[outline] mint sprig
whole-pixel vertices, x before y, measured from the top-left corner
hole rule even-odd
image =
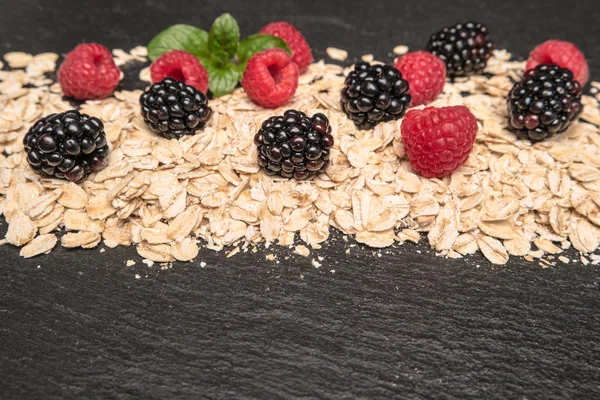
[[[210,59],[210,53],[208,45],[209,33],[193,26],[188,25],[178,24],[167,28],[154,37],[147,46],[149,59],[153,61],[165,53],[172,50],[182,50],[190,53],[198,58],[201,62]]]
[[[235,64],[230,62],[223,65],[210,60],[204,65],[209,75],[209,88],[215,97],[220,97],[230,93],[235,89],[243,74],[237,67]]]
[[[239,27],[236,21],[231,15],[226,13],[217,18],[208,32],[190,25],[178,24],[167,28],[154,37],[147,46],[149,59],[153,61],[165,53],[172,50],[183,50],[197,57],[206,69],[209,76],[209,88],[215,97],[219,97],[231,93],[235,88],[242,77],[249,59],[256,53],[272,48],[282,48],[291,55],[291,51],[284,40],[273,35],[259,34],[252,35],[240,41]]]
[[[210,30],[208,41],[208,45],[211,57],[216,60],[218,60],[222,63],[227,63],[235,54],[239,43],[240,37],[239,26],[233,17],[229,14],[224,14],[215,20]]]

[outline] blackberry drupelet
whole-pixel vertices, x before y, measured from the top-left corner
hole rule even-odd
[[[178,139],[186,135],[193,135],[196,130],[203,128],[212,115],[212,109],[208,106],[206,95],[191,86],[171,78],[166,78],[161,81],[153,84],[140,96],[141,113],[151,130],[169,139]]]
[[[402,118],[411,104],[411,97],[409,93],[409,85],[398,70],[392,66],[372,65],[365,62],[360,62],[355,65],[354,70],[349,73],[345,81],[345,85],[341,93],[341,105],[343,110],[359,129],[371,129],[381,122],[385,122]]]
[[[427,50],[441,59],[446,65],[446,73],[448,77],[452,77],[467,76],[482,73],[486,66],[489,59],[492,55],[494,47],[493,43],[488,39],[488,30],[486,26],[480,23],[472,22],[464,22],[452,26],[446,27],[432,35],[426,47]]]
[[[84,181],[90,173],[99,171],[107,166],[110,151],[107,142],[103,123],[97,118],[73,110],[62,113],[49,115],[37,121],[26,134],[23,141],[27,156],[27,160],[32,169],[42,175],[68,180],[77,183]]]
[[[305,113],[294,110],[287,110],[283,116],[273,116],[264,121],[261,128],[255,136],[254,141],[258,148],[258,162],[268,175],[279,175],[286,178],[294,178],[299,181],[310,178],[325,170],[329,166],[330,150],[333,146],[334,141],[328,119],[325,115],[318,113],[309,118]]]
[[[540,141],[567,130],[573,120],[577,118],[583,109],[581,102],[582,86],[575,80],[571,71],[555,65],[546,65],[542,64],[531,70],[525,72],[523,80],[515,84],[509,93],[507,102],[510,121],[510,126],[516,130],[520,135],[534,142]]]

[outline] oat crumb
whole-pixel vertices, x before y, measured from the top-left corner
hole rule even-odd
[[[240,252],[240,248],[239,247],[235,247],[235,248],[231,250],[231,251],[226,254],[226,257],[229,258],[239,253]]]
[[[366,54],[361,57],[361,60],[369,63],[373,62],[374,58],[373,54]]]
[[[306,246],[302,245],[297,245],[299,246],[295,246],[294,250],[296,254],[301,255],[299,256],[307,257],[310,255],[310,251]]]
[[[127,260],[126,265],[128,267],[130,267],[136,265],[136,262],[133,260]]]
[[[326,50],[327,55],[332,59],[335,60],[340,61],[344,61],[346,60],[348,56],[348,52],[344,50],[332,47],[328,47]]]
[[[586,257],[582,255],[580,258],[580,259],[582,263],[582,264],[586,266],[590,264],[590,262]]]
[[[407,53],[408,53],[409,48],[407,46],[403,45],[398,45],[393,49],[393,53],[399,56],[403,55]]]

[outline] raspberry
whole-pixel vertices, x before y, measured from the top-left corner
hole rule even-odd
[[[409,110],[402,122],[401,131],[404,148],[412,167],[424,177],[430,178],[446,176],[457,169],[466,162],[472,149],[478,129],[477,121],[474,115],[464,106],[452,106],[443,108],[429,107],[419,110]]]
[[[576,80],[583,86],[587,83],[589,76],[589,70],[587,62],[583,53],[572,43],[566,41],[554,40],[550,40],[538,46],[530,53],[525,69],[526,71],[533,69],[540,64],[554,64],[567,69],[571,70]]]
[[[281,49],[271,49],[255,54],[249,61],[242,79],[242,86],[252,101],[263,107],[270,108],[275,108],[285,103],[292,98],[296,91],[298,84],[299,73],[297,65],[292,60],[288,53]]]
[[[263,27],[260,33],[273,35],[282,38],[289,47],[292,52],[292,60],[298,67],[299,73],[302,74],[306,72],[309,66],[313,61],[311,49],[302,34],[291,24],[284,22],[274,22]]]
[[[437,57],[426,51],[419,51],[407,54],[396,61],[395,66],[401,73],[403,77],[408,81],[410,88],[409,92],[412,97],[412,105],[415,106],[426,104],[434,100],[443,90],[445,84],[446,74],[446,68],[444,62]]]
[[[208,89],[208,74],[206,70],[199,60],[191,54],[181,50],[173,50],[162,55],[153,62],[150,69],[152,83],[157,83],[168,77],[184,83],[195,88],[200,91],[206,94]]]
[[[96,43],[80,44],[68,54],[58,70],[58,80],[66,97],[73,97],[79,100],[97,99],[106,97],[112,94],[117,86],[120,78],[120,71],[115,64],[110,51],[105,47]]]

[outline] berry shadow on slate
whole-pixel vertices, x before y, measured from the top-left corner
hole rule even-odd
[[[577,118],[583,109],[581,102],[582,88],[578,81],[574,80],[573,74],[570,70],[562,68],[556,65],[544,65],[539,65],[534,69],[525,72],[523,80],[515,84],[508,95],[508,109],[510,117],[510,125],[523,137],[535,142],[550,138],[555,134],[565,132],[573,121]]]
[[[39,120],[31,127],[25,136],[23,141],[27,156],[27,161],[34,171],[42,175],[68,180],[72,182],[79,183],[85,180],[90,173],[99,171],[107,166],[110,151],[106,139],[103,123],[97,118],[86,115],[74,110],[63,113],[50,115]]]
[[[160,82],[152,84],[140,97],[141,113],[144,119],[152,131],[159,134],[168,139],[178,139],[186,135],[192,135],[199,129],[203,128],[212,115],[212,110],[208,105],[207,97],[195,88],[180,81],[170,78],[165,78]]]
[[[341,105],[343,110],[359,129],[371,129],[381,122],[396,120],[402,118],[411,104],[411,97],[409,93],[409,85],[400,72],[392,66],[376,65],[372,66],[365,62],[360,62],[355,65],[354,70],[349,73],[345,81],[345,85],[341,93]]]
[[[488,30],[486,26],[480,23],[472,22],[467,22],[463,23],[459,23],[453,26],[446,27],[432,35],[426,47],[427,50],[441,59],[446,65],[446,75],[451,78],[482,73],[486,66],[489,59],[492,55],[494,47],[493,43],[488,39]]]
[[[293,178],[299,180],[311,178],[328,168],[330,156],[330,149],[335,145],[328,119],[325,115],[318,113],[309,118],[305,113],[294,110],[287,110],[283,116],[273,116],[264,121],[259,131],[255,136],[254,141],[258,148],[258,162],[268,175],[277,175],[287,178]]]

